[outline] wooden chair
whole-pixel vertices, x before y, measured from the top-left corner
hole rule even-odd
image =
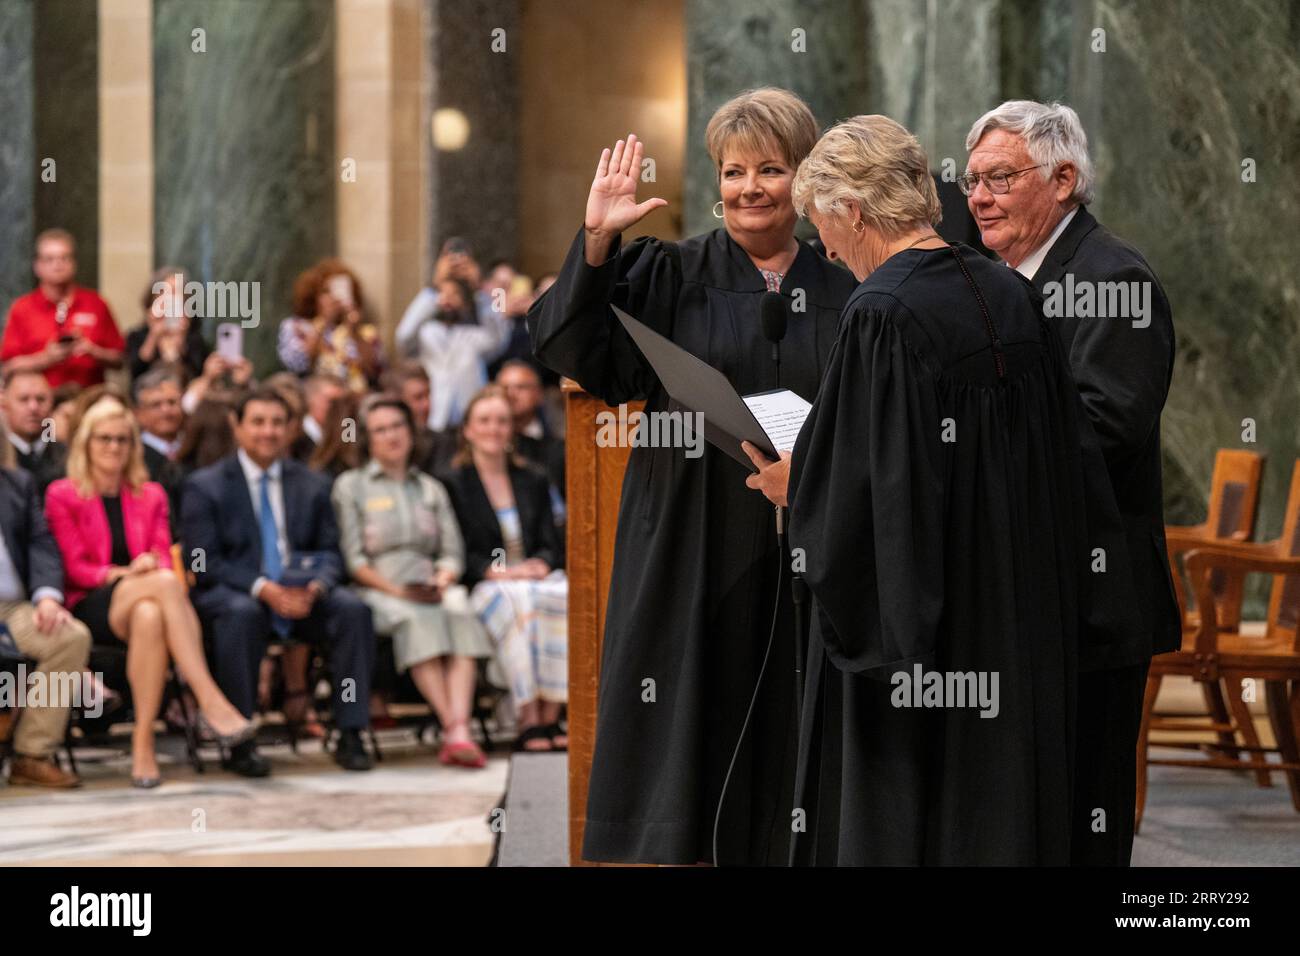
[[[1148,766],[1152,764],[1234,770],[1253,769],[1262,786],[1270,785],[1270,771],[1284,771],[1296,811],[1300,811],[1300,657],[1300,464],[1298,460],[1293,470],[1281,537],[1268,543],[1223,542],[1206,544],[1187,552],[1185,563],[1199,612],[1194,629],[1186,632],[1181,650],[1153,658],[1146,689],[1138,745],[1138,782],[1136,826],[1140,826],[1146,798]],[[1219,617],[1220,599],[1213,590],[1217,572],[1243,580],[1247,573],[1269,573],[1274,575],[1265,633],[1262,637],[1241,635],[1236,629],[1225,629]],[[1184,675],[1204,686],[1207,699],[1222,698],[1223,685],[1227,685],[1227,708],[1220,714],[1211,709],[1211,721],[1198,724],[1169,720],[1153,713],[1156,696],[1165,675]],[[1162,746],[1203,751],[1205,757],[1184,759],[1155,759],[1148,756],[1150,730],[1212,730],[1218,738],[1216,743],[1172,742]],[[1262,748],[1243,691],[1243,681],[1263,682],[1268,713],[1277,746]],[[1267,753],[1279,753],[1281,762],[1267,762]]]
[[[1184,572],[1179,565],[1178,557],[1194,548],[1210,543],[1248,541],[1253,537],[1264,458],[1260,454],[1245,451],[1221,449],[1216,453],[1206,522],[1192,526],[1166,526],[1166,540],[1172,576],[1180,606],[1183,611],[1185,630],[1195,630],[1195,611],[1188,605]],[[1217,570],[1213,584],[1220,627],[1235,631],[1239,625],[1243,591],[1243,577]]]
[[[1248,541],[1253,537],[1264,458],[1257,453],[1221,448],[1216,454],[1206,521],[1194,526],[1166,526],[1166,542],[1171,574],[1183,622],[1184,646],[1189,647],[1198,625],[1196,609],[1190,605],[1181,558],[1187,551],[1207,544]],[[1216,571],[1212,586],[1217,602],[1219,627],[1234,632],[1239,628],[1245,576]],[[1229,722],[1228,705],[1220,687],[1203,683],[1202,688],[1207,712],[1217,723]],[[1218,736],[1228,755],[1239,756],[1239,752],[1232,747],[1233,737],[1225,731]],[[1268,773],[1257,773],[1257,782],[1262,786],[1270,785]]]

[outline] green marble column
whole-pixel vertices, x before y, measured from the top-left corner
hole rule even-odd
[[[964,138],[972,121],[1000,100],[1000,4],[992,0],[867,0],[869,39],[866,54],[871,63],[871,90],[864,112],[884,113],[900,122],[917,135],[935,171],[943,171],[945,158],[960,172],[965,166]]]
[[[1300,417],[1296,413],[1300,384],[1300,277],[1295,252],[1300,246],[1300,185],[1295,158],[1300,148],[1300,13],[1288,0],[1216,5],[1183,0],[1143,3],[1096,0],[1097,26],[1106,29],[1107,51],[1092,57],[1099,64],[1100,120],[1089,130],[1100,169],[1103,222],[1142,250],[1157,271],[1172,302],[1180,355],[1164,420],[1167,498],[1173,522],[1203,517],[1213,454],[1218,447],[1240,448],[1268,454],[1256,536],[1266,538],[1278,533],[1293,463],[1300,452]],[[1257,423],[1257,442],[1243,442],[1243,418]],[[1252,160],[1254,182],[1243,181],[1243,161]]]
[[[334,65],[333,4],[328,0],[277,0],[269,4],[242,0],[155,0],[153,26],[155,109],[155,256],[158,263],[174,263],[189,269],[197,281],[260,282],[260,322],[244,331],[246,349],[261,376],[275,368],[275,333],[279,320],[289,313],[292,282],[300,271],[335,250],[335,184],[340,174],[334,158]],[[201,36],[204,51],[195,49]]]
[[[0,325],[4,323],[11,301],[30,289],[34,281],[30,269],[32,240],[34,235],[34,187],[37,171],[34,133],[32,48],[33,42],[33,6],[31,0],[14,0],[0,5],[0,73],[5,79],[0,85],[0,117],[4,117],[5,135],[0,138]]]
[[[525,38],[520,32],[519,0],[428,0],[426,86],[433,109],[458,109],[468,121],[469,135],[462,149],[431,152],[428,222],[431,254],[435,255],[446,237],[457,236],[467,239],[476,257],[484,265],[496,258],[516,260],[518,253],[517,167],[524,159],[518,155],[518,55]],[[504,49],[493,49],[493,30],[503,30]],[[433,262],[428,262],[423,274],[431,275]]]
[[[89,287],[99,286],[99,203],[98,0],[43,0],[35,5],[33,42],[34,128],[38,168],[35,183],[35,231],[57,226],[68,230],[77,238],[78,282]],[[39,164],[47,158],[55,160],[56,180],[49,183],[39,178]]]
[[[844,117],[864,112],[867,81],[866,33],[861,0],[824,0],[818,3],[796,0],[689,0],[686,7],[687,31],[688,124],[685,192],[685,233],[690,235],[716,228],[719,223],[710,212],[718,197],[717,173],[703,141],[709,119],[718,107],[740,91],[757,86],[780,86],[791,90],[807,100],[823,129]]]

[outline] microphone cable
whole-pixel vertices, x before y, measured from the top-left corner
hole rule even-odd
[[[786,559],[783,533],[778,538],[778,547],[779,561],[776,594],[768,642],[760,669],[742,727],[725,776],[716,811],[712,837],[713,865],[718,868],[718,835],[723,806],[730,779],[740,752],[755,707],[774,641],[779,615]]]

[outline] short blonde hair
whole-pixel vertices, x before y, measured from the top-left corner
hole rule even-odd
[[[144,460],[142,443],[138,426],[133,415],[116,397],[106,395],[89,408],[81,419],[73,436],[66,469],[68,477],[84,497],[94,496],[89,457],[90,439],[96,427],[106,422],[114,420],[125,420],[130,427],[132,447],[122,480],[135,492],[150,479]]]
[[[890,239],[902,235],[922,224],[936,225],[941,220],[941,207],[926,155],[916,138],[898,123],[882,115],[859,115],[837,124],[825,133],[799,167],[792,188],[795,210],[804,217],[810,204],[822,215],[845,216],[845,202],[856,201],[864,221]]]
[[[793,170],[808,154],[817,140],[818,126],[812,111],[802,99],[790,91],[773,87],[763,87],[742,92],[721,106],[709,120],[705,136],[707,149],[720,174],[722,167],[724,150],[730,147],[749,153],[761,154],[774,145]]]

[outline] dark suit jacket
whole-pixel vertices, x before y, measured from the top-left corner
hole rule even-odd
[[[516,452],[546,474],[550,482],[563,498],[566,494],[565,479],[565,451],[564,442],[550,434],[549,430],[545,430],[541,438],[536,438],[517,433],[513,439]]]
[[[499,522],[473,463],[453,469],[440,477],[450,496],[464,540],[466,556],[463,584],[471,588],[484,577],[494,558],[493,552],[504,547]],[[511,466],[508,472],[519,513],[526,556],[541,558],[553,569],[562,567],[562,552],[552,514],[547,477],[531,469]]]
[[[19,578],[29,597],[42,587],[56,588],[62,595],[64,588],[64,572],[61,555],[56,541],[48,529],[32,475],[21,469],[0,468],[0,532]]]
[[[144,461],[151,480],[163,487],[168,497],[171,530],[175,538],[178,530],[180,511],[180,494],[185,475],[180,464],[171,460],[152,446],[144,443],[143,448]]]
[[[247,595],[256,579],[263,575],[260,525],[238,457],[232,455],[189,476],[182,492],[181,536],[186,560],[193,565],[194,549],[202,549],[205,569],[195,572],[197,590],[202,591],[224,585]],[[330,589],[339,582],[342,575],[342,559],[338,551],[339,533],[330,498],[330,482],[292,459],[281,458],[286,540],[290,552],[317,552],[331,556],[317,578]]]
[[[1178,648],[1181,641],[1181,619],[1170,576],[1164,530],[1160,435],[1160,417],[1170,386],[1174,360],[1174,333],[1169,302],[1151,267],[1137,250],[1102,227],[1082,206],[1046,255],[1032,282],[1041,293],[1049,283],[1065,283],[1068,273],[1075,282],[1150,282],[1150,324],[1135,328],[1131,319],[1068,316],[1047,320],[1058,324],[1085,410],[1096,434],[1126,533],[1139,627],[1134,630],[1141,638],[1111,647],[1105,668],[1133,665]]]
[[[317,444],[304,430],[291,444],[288,453],[291,458],[305,464],[315,452]]]
[[[35,480],[38,497],[43,501],[46,489],[54,481],[64,476],[66,471],[67,449],[63,443],[50,443],[39,453],[23,453],[15,445],[14,454],[18,465],[32,475]]]
[[[434,478],[451,468],[451,461],[459,447],[458,430],[453,428],[437,431],[421,426],[415,436],[411,463]]]

